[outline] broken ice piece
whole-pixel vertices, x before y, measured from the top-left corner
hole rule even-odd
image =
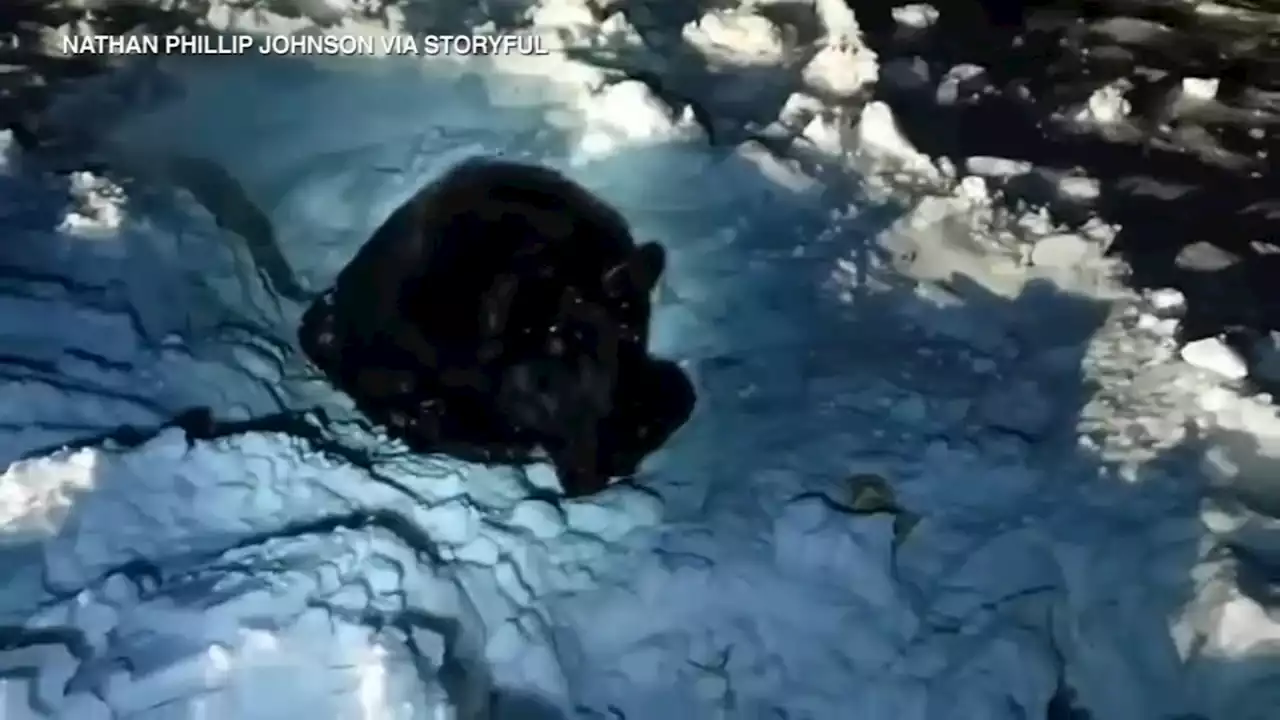
[[[1232,380],[1240,380],[1248,376],[1248,366],[1243,358],[1220,338],[1210,337],[1188,343],[1180,351],[1180,355],[1184,362],[1192,366]]]

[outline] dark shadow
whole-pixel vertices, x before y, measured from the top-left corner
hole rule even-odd
[[[494,693],[490,717],[494,720],[570,720],[553,702],[541,696],[526,692],[501,689]]]
[[[1261,447],[1256,437],[1239,431],[1218,428],[1208,432],[1206,440],[1212,441],[1216,451],[1214,462],[1216,481],[1210,496],[1211,502],[1243,521],[1240,525],[1222,534],[1222,552],[1228,556],[1241,591],[1269,613],[1280,612],[1280,485],[1275,481],[1280,475],[1280,457]]]
[[[1212,483],[1205,500],[1213,509],[1231,516],[1236,521],[1213,536],[1214,543],[1205,555],[1206,567],[1194,578],[1204,595],[1223,594],[1223,586],[1237,588],[1241,597],[1228,599],[1234,606],[1233,611],[1200,615],[1201,632],[1217,634],[1220,641],[1249,648],[1247,657],[1222,657],[1218,647],[1202,648],[1207,638],[1197,638],[1192,648],[1197,654],[1185,667],[1197,681],[1193,687],[1213,700],[1217,714],[1187,715],[1187,720],[1269,717],[1275,706],[1261,707],[1249,703],[1249,697],[1273,697],[1280,672],[1280,657],[1272,637],[1254,637],[1245,623],[1252,615],[1273,620],[1280,611],[1280,488],[1274,480],[1280,476],[1280,457],[1261,447],[1256,436],[1232,429],[1214,428],[1206,431],[1200,441],[1215,449],[1209,473]]]
[[[1138,287],[1177,287],[1189,297],[1188,340],[1234,328],[1273,329],[1280,315],[1274,238],[1280,218],[1274,199],[1280,196],[1280,180],[1270,160],[1280,148],[1274,128],[1280,117],[1273,95],[1280,82],[1275,50],[1280,36],[1258,25],[1204,16],[1186,4],[1113,2],[1004,4],[968,0],[944,5],[938,23],[924,34],[896,28],[885,5],[849,0],[884,67],[920,58],[930,78],[921,85],[905,86],[894,73],[885,73],[876,95],[890,104],[909,139],[928,155],[949,158],[962,168],[971,156],[992,156],[1027,161],[1039,167],[1033,173],[1080,171],[1101,181],[1101,197],[1086,207],[1060,209],[1059,218],[1069,222],[1097,214],[1122,228],[1111,249],[1129,261]],[[1124,122],[1104,129],[1079,126],[1063,119],[1080,110],[1094,91],[1124,77],[1133,114]],[[1201,105],[1179,102],[1182,78],[1221,78],[1216,103]],[[938,102],[938,85],[950,68],[967,63],[980,67],[981,74],[957,85],[950,104]],[[1026,195],[1024,183],[1005,186],[1009,201],[1045,204],[1050,198]]]
[[[53,32],[57,27],[72,29],[82,23],[90,23],[94,32],[109,35],[123,35],[132,31],[160,34],[209,31],[200,5],[183,0],[160,7],[152,3],[124,0],[92,9],[54,0],[16,0],[0,8],[0,31],[5,33],[0,59],[7,68],[0,85],[0,129],[10,129],[25,149],[59,153],[60,158],[75,165],[68,170],[84,170],[98,167],[90,157],[74,157],[81,147],[66,146],[76,138],[61,137],[44,126],[41,117],[52,99],[77,81],[117,69],[124,62],[105,54],[66,54],[58,47]]]
[[[36,134],[32,123],[46,106],[50,95],[63,82],[99,73],[107,69],[103,63],[89,57],[67,57],[49,51],[44,41],[45,33],[81,15],[81,11],[46,0],[16,0],[0,9],[0,32],[5,33],[0,53],[0,60],[7,68],[0,85],[0,129],[13,129],[20,141],[29,146],[36,144]]]

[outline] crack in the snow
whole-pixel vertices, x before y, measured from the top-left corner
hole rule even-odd
[[[71,346],[61,349],[64,355],[96,365],[109,371],[120,372],[127,372],[133,370],[135,366],[131,362],[112,360],[82,347]]]
[[[387,509],[362,509],[346,514],[287,524],[279,529],[251,534],[235,542],[213,550],[196,552],[159,559],[137,558],[109,568],[81,587],[52,593],[38,608],[45,608],[68,601],[86,590],[100,586],[113,576],[123,576],[138,588],[159,592],[166,579],[166,568],[181,566],[189,569],[232,551],[260,545],[274,539],[331,533],[339,528],[358,529],[380,527],[398,538],[408,547],[438,563],[441,557],[434,541],[405,514]],[[228,422],[216,420],[208,408],[195,408],[158,427],[146,429],[123,427],[106,435],[79,443],[83,448],[111,441],[124,448],[139,447],[167,429],[180,428],[186,433],[188,447],[194,447],[196,442],[236,436],[252,432],[280,433],[307,443],[311,450],[336,458],[368,472],[371,480],[388,486],[426,507],[432,505],[430,500],[395,479],[373,471],[374,461],[372,453],[345,445],[325,435],[324,428],[327,419],[322,411],[307,413],[289,411],[249,420]]]
[[[42,610],[70,601],[82,593],[100,588],[114,577],[123,577],[139,590],[139,599],[144,600],[162,595],[170,581],[186,576],[195,570],[228,553],[260,546],[275,540],[294,539],[314,535],[328,535],[340,529],[356,530],[383,529],[419,555],[426,555],[433,564],[441,564],[441,557],[433,540],[407,517],[393,510],[357,510],[346,514],[287,524],[278,529],[250,534],[236,541],[211,550],[197,551],[160,558],[135,558],[107,569],[84,585],[53,593],[36,608]]]
[[[58,302],[74,301],[70,304],[126,317],[137,337],[153,340],[145,322],[134,303],[120,293],[124,286],[116,279],[103,284],[86,283],[67,276],[50,273],[44,273],[0,263],[0,281],[10,280],[29,285],[51,285],[62,289],[61,297],[45,298],[35,294],[35,298]],[[29,299],[34,295],[29,291],[24,292],[0,285],[0,294]]]
[[[66,647],[71,654],[77,658],[88,657],[91,651],[90,645],[86,639],[83,632],[77,629],[64,627],[44,628],[31,628],[19,626],[0,626],[0,652],[6,652],[44,645],[60,645]],[[0,671],[2,677],[4,671]]]
[[[0,626],[0,653],[7,653],[46,646],[62,647],[74,658],[81,663],[92,661],[93,648],[83,632],[79,629],[66,627],[30,628],[15,626]],[[36,680],[41,671],[39,663],[18,663],[0,669],[0,679]],[[55,714],[55,708],[49,706],[40,696],[40,683],[28,682],[26,697],[29,706],[36,711],[49,715]]]
[[[0,431],[16,434],[33,430],[54,431],[61,433],[72,433],[77,434],[100,430],[99,426],[73,423],[42,422],[22,422],[18,423],[0,422]],[[39,457],[47,454],[49,450],[30,453],[29,457]],[[59,445],[60,449],[67,446]]]
[[[0,353],[0,368],[7,366],[13,366],[27,369],[33,372],[55,374],[59,371],[55,362],[48,360],[42,360],[26,356],[11,355]]]
[[[344,461],[370,472],[376,481],[380,479],[372,470],[374,456],[368,452],[345,445],[325,435],[323,429],[328,422],[327,414],[321,409],[309,411],[284,411],[245,420],[232,421],[215,419],[211,408],[201,406],[184,410],[175,415],[156,410],[156,415],[171,414],[171,419],[152,426],[123,425],[100,434],[29,453],[33,457],[64,449],[75,450],[109,444],[126,450],[140,447],[169,429],[180,429],[186,434],[189,449],[198,441],[211,441],[255,432],[281,434],[303,441],[315,452]],[[400,487],[393,481],[387,482],[419,500],[419,495]]]
[[[91,394],[111,400],[125,402],[158,416],[169,414],[164,408],[148,399],[98,385],[63,376],[58,376],[55,371],[46,376],[17,375],[3,372],[3,363],[0,361],[0,377],[16,381],[36,381],[44,383],[55,389],[68,393]],[[58,448],[44,448],[46,453]],[[94,430],[101,430],[100,426]]]
[[[309,600],[308,607],[321,609],[333,617],[367,627],[377,633],[389,628],[400,631],[406,649],[412,658],[419,677],[425,683],[437,679],[455,705],[465,705],[459,700],[467,695],[468,678],[482,677],[487,687],[492,686],[487,670],[483,665],[483,658],[468,658],[458,651],[464,644],[464,628],[458,619],[434,615],[419,609],[408,608],[391,613],[381,612],[371,608],[356,610],[337,607],[320,600]],[[416,637],[415,630],[424,630],[443,639],[443,654],[438,667],[421,648]]]

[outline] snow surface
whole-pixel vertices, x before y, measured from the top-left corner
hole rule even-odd
[[[1187,717],[1262,720],[1280,706],[1280,625],[1231,547],[1273,564],[1280,555],[1280,422],[1269,404],[1179,359],[1175,294],[1133,295],[1101,252],[1113,230],[1096,224],[1072,236],[1037,211],[1002,221],[982,175],[1019,171],[1001,157],[977,162],[968,176],[909,147],[884,103],[850,103],[880,72],[851,12],[834,0],[815,0],[820,39],[756,140],[726,147],[709,142],[702,119],[580,52],[541,57],[412,60],[165,59],[88,82],[60,107],[61,119],[134,179],[52,175],[9,145],[4,156],[6,242],[0,249],[0,414],[0,509],[8,584],[1,595],[0,712],[7,718],[571,718],[835,718],[960,720],[1041,717],[1070,705],[1100,720]],[[668,245],[672,266],[656,317],[656,351],[686,363],[702,393],[696,418],[646,468],[642,482],[562,505],[530,497],[531,487],[556,487],[548,467],[519,472],[407,455],[361,425],[300,356],[292,332],[309,293],[325,286],[384,216],[428,177],[475,153],[507,153],[561,167],[623,209],[641,234]],[[602,23],[574,0],[547,1],[527,14],[570,48],[629,49],[636,64],[661,68],[673,37],[720,65],[699,92],[741,100],[760,67],[794,62],[785,36],[756,4],[710,13],[662,39],[618,13]],[[869,475],[889,486],[897,513],[839,513]],[[241,194],[269,215],[274,232],[230,200],[218,222],[195,200]],[[230,424],[205,433],[161,426],[198,406]],[[1095,123],[1124,114],[1105,92],[1082,111]],[[905,25],[927,25],[935,15],[918,4],[898,13]],[[320,407],[329,415],[290,425],[271,417]],[[341,2],[311,2],[310,17],[342,15]],[[330,32],[380,31],[348,19]],[[224,24],[250,22],[222,6]]]

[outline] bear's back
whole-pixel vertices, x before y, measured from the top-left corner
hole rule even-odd
[[[477,313],[457,312],[449,308],[483,308],[501,281],[514,285],[502,331],[504,341],[512,352],[523,354],[541,351],[561,315],[565,288],[573,288],[584,301],[605,309],[610,315],[631,326],[642,341],[646,340],[651,303],[647,293],[614,299],[604,291],[604,273],[627,260],[637,245],[623,216],[584,188],[552,169],[500,161],[472,161],[456,168],[418,196],[423,206],[417,231],[428,248],[426,261],[408,281],[400,300],[405,312],[426,335],[460,347],[472,347],[483,341],[482,319]]]

